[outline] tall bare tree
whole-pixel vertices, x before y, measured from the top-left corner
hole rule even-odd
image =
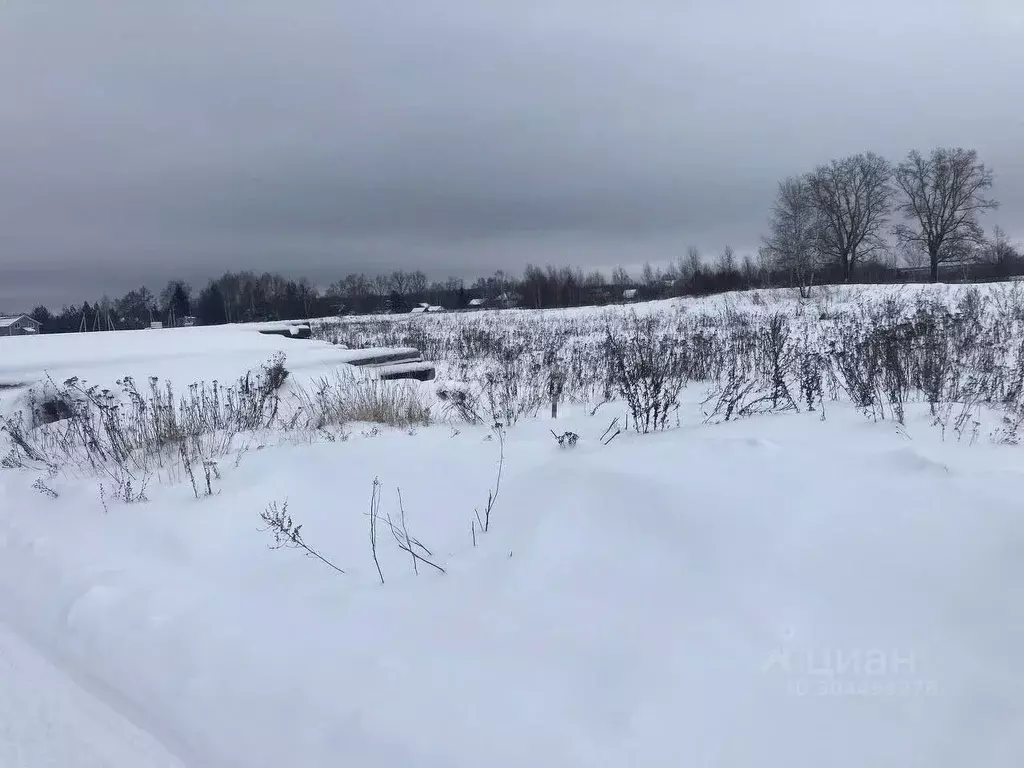
[[[820,239],[817,213],[809,182],[806,177],[790,177],[779,184],[776,201],[773,207],[770,226],[771,232],[764,240],[761,252],[763,260],[773,267],[790,273],[791,281],[799,286],[801,295],[806,298],[809,294],[816,270],[820,263]]]
[[[725,248],[719,258],[718,267],[720,272],[730,274],[737,271],[735,250],[730,245],[726,245]]]
[[[891,183],[893,173],[890,162],[871,152],[854,155],[819,167],[807,177],[811,193],[819,218],[819,245],[823,258],[831,260],[839,266],[846,281],[850,279],[859,261],[880,252],[886,245],[883,230],[891,214],[894,190]]]
[[[758,283],[760,278],[760,268],[752,256],[748,254],[743,257],[742,264],[742,268],[741,272],[748,287],[752,287]]]
[[[378,274],[373,277],[372,280],[373,291],[376,296],[382,297],[387,296],[390,290],[392,290],[392,281],[390,277],[384,274]]]
[[[691,245],[687,249],[684,265],[684,269],[687,277],[691,277],[701,271],[703,264],[703,260],[699,250],[696,246]]]
[[[644,262],[641,272],[641,282],[646,286],[651,287],[660,279],[659,274],[650,262]]]
[[[978,220],[979,214],[998,207],[998,202],[985,194],[993,185],[993,172],[978,161],[977,151],[960,148],[937,148],[926,158],[915,150],[896,168],[895,179],[902,196],[897,208],[911,223],[895,227],[894,233],[902,243],[918,243],[929,255],[931,282],[937,282],[939,264],[953,259],[985,242],[984,232]]]
[[[403,296],[409,293],[411,275],[402,269],[396,269],[390,276],[390,281],[389,285],[391,290]]]
[[[406,291],[408,294],[421,295],[426,292],[428,285],[428,279],[426,274],[422,270],[417,270],[406,274]]]

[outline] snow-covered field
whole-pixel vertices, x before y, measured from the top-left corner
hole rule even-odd
[[[925,397],[907,396],[899,424],[891,401],[856,409],[840,387],[814,407],[709,420],[706,392],[723,381],[689,381],[664,431],[601,438],[627,407],[618,397],[600,407],[603,371],[593,371],[593,387],[571,385],[553,422],[523,380],[513,396],[527,402],[514,426],[501,427],[473,369],[521,373],[472,328],[509,329],[559,345],[567,368],[590,360],[570,334],[600,332],[629,310],[417,317],[422,344],[444,353],[439,382],[395,384],[432,405],[433,424],[413,428],[349,422],[303,431],[278,420],[245,442],[221,441],[209,495],[180,475],[156,473],[136,504],[112,497],[109,467],[21,459],[0,472],[0,766],[182,766],[212,768],[279,766],[736,766],[1018,766],[1024,758],[1024,584],[1023,447],[995,436],[1009,400],[936,411]],[[181,393],[195,380],[231,381],[283,350],[287,355],[281,419],[291,419],[289,395],[334,370],[346,353],[328,343],[262,336],[245,327],[0,340],[0,378],[32,385],[46,370],[109,387],[124,376],[168,378]],[[786,296],[720,298],[686,303],[685,311],[723,322],[739,308],[823,325],[885,299],[879,289],[849,289],[823,306],[799,306]],[[301,539],[335,567],[276,542],[261,516],[273,503],[302,525]],[[390,334],[374,341],[405,346],[407,330],[367,319],[323,333]],[[485,419],[468,424],[437,391],[462,386]],[[0,390],[0,409],[10,415],[30,401],[23,388]],[[959,289],[939,287],[933,297],[951,307],[961,300]],[[640,312],[677,316],[677,303],[638,307]],[[579,435],[574,447],[559,447],[551,431]],[[477,524],[496,491],[487,532]],[[1015,336],[1000,363],[1015,364]],[[470,362],[459,365],[453,333]],[[1003,295],[982,310],[995,318]]]

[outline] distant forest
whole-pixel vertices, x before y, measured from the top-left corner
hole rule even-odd
[[[683,296],[700,296],[734,290],[795,285],[789,273],[767,270],[750,256],[738,262],[727,248],[714,264],[707,264],[692,249],[690,258],[700,265],[693,268],[686,260],[663,270],[646,265],[636,278],[617,268],[609,278],[598,272],[584,273],[577,269],[528,267],[521,278],[511,277],[500,271],[469,284],[456,278],[430,283],[422,272],[397,271],[385,276],[350,275],[320,292],[305,279],[293,280],[277,274],[242,272],[224,274],[197,292],[182,281],[171,281],[158,296],[143,286],[121,297],[66,307],[56,314],[41,306],[29,313],[43,324],[44,333],[74,332],[79,330],[142,329],[156,321],[168,326],[183,324],[188,316],[201,325],[310,318],[349,314],[402,313],[424,302],[450,310],[468,310],[472,299],[483,299],[486,307],[551,308],[607,304]],[[1024,274],[1024,261],[1018,259],[1001,264],[982,262],[943,265],[938,276],[947,281],[989,281]],[[921,282],[929,279],[928,270],[870,260],[856,267],[856,282]],[[844,282],[839,270],[819,274],[818,284]]]
[[[408,312],[422,303],[452,311],[488,307],[554,308],[703,295],[754,288],[794,286],[806,294],[813,285],[850,282],[883,283],[938,281],[994,281],[1024,274],[1024,255],[997,226],[989,236],[980,226],[979,215],[1000,205],[988,195],[994,176],[971,149],[939,148],[926,155],[913,151],[897,166],[870,152],[839,159],[780,183],[770,219],[770,229],[757,254],[738,257],[730,246],[708,258],[692,246],[665,268],[645,264],[637,275],[617,266],[610,274],[576,268],[528,266],[520,277],[499,271],[468,284],[459,278],[431,282],[425,272],[398,270],[386,275],[350,274],[321,291],[308,281],[270,273],[228,272],[197,291],[181,280],[171,280],[158,295],[143,286],[117,299],[106,298],[53,312],[42,306],[30,312],[46,333],[146,328],[156,321],[170,327],[194,322],[201,325],[310,318],[336,315]]]

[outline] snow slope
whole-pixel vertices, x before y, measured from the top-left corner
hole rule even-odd
[[[763,417],[714,427],[691,424],[659,436],[621,436],[606,448],[597,443],[607,419],[571,411],[557,426],[582,435],[574,450],[558,450],[544,421],[510,430],[493,528],[473,547],[469,523],[493,482],[499,445],[479,428],[356,435],[349,440],[256,452],[224,475],[219,495],[197,502],[184,487],[156,487],[149,505],[103,508],[87,481],[58,481],[59,500],[47,501],[30,490],[31,476],[0,473],[0,604],[10,623],[105,686],[191,766],[474,766],[483,765],[646,766],[1017,766],[1024,755],[1024,708],[1015,685],[1024,673],[1024,553],[1018,449],[942,442],[922,415],[903,432],[836,407],[824,423],[814,414]],[[379,583],[369,544],[367,510],[373,477],[383,482],[382,511],[398,515],[398,486],[411,528],[449,572],[414,575],[407,557],[383,534],[379,548],[385,584]],[[308,540],[347,572],[343,576],[292,550],[270,551],[258,515],[268,502],[285,500]]]

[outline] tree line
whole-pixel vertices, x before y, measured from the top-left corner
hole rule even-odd
[[[47,332],[145,328],[156,322],[172,326],[193,322],[203,325],[405,311],[421,303],[457,310],[469,308],[473,299],[483,299],[487,305],[553,308],[714,293],[758,287],[799,286],[804,293],[815,283],[939,280],[943,267],[956,269],[951,278],[999,279],[1024,272],[1024,257],[997,226],[988,237],[978,218],[999,205],[989,194],[995,178],[973,149],[939,148],[926,156],[914,150],[897,166],[871,151],[839,159],[779,183],[768,231],[757,253],[739,257],[730,245],[711,258],[692,246],[664,267],[645,263],[636,275],[619,266],[609,274],[566,267],[528,265],[519,277],[500,270],[469,284],[457,276],[434,282],[422,271],[396,270],[386,275],[349,274],[321,290],[306,279],[292,279],[276,273],[228,272],[196,291],[183,280],[171,280],[158,295],[143,286],[115,299],[107,297],[52,313],[42,305],[31,312]]]
[[[850,281],[865,265],[903,267],[909,271],[926,271],[931,282],[939,281],[942,265],[956,264],[963,274],[992,279],[1004,278],[1022,272],[1022,256],[998,226],[987,237],[979,217],[1000,205],[990,194],[995,179],[992,170],[979,160],[976,150],[960,148],[936,148],[926,156],[914,149],[897,165],[869,151],[834,161],[780,183],[770,221],[770,234],[765,237],[759,255],[768,269],[790,275],[790,281],[805,290],[817,280],[828,282]]]

